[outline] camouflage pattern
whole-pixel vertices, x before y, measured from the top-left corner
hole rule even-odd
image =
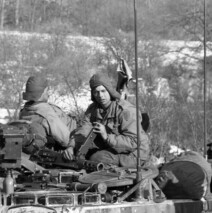
[[[36,103],[30,104],[31,103],[26,103],[24,107],[21,111],[19,116],[20,118],[21,119],[33,121],[40,123],[45,129],[48,136],[49,135],[50,136],[62,146],[65,147],[69,147],[70,133],[71,135],[76,128],[76,125],[77,127],[76,120],[72,118],[65,113],[58,107],[54,105],[48,103],[42,102],[38,102],[40,103]]]
[[[82,141],[76,140],[78,139],[82,140],[82,136],[86,137],[92,127],[92,122],[97,122],[101,123],[105,125],[108,136],[107,140],[103,141],[99,135],[94,141],[97,146],[101,154],[94,153],[98,155],[95,160],[103,159],[105,155],[107,159],[112,158],[116,161],[117,156],[119,158],[119,164],[123,164],[120,161],[122,158],[122,162],[129,163],[130,166],[132,163],[128,162],[129,160],[132,161],[134,166],[136,166],[137,146],[137,131],[136,112],[136,108],[130,103],[124,100],[117,101],[112,101],[110,106],[106,113],[104,119],[101,113],[101,109],[98,104],[94,103],[90,105],[85,113],[86,117],[81,127],[77,130],[75,140],[76,146]],[[150,144],[149,139],[147,135],[141,127],[140,130],[140,158],[144,161],[148,159],[149,155],[150,147],[149,149]],[[92,156],[90,160],[94,160]],[[125,165],[118,165],[121,166],[127,166]],[[139,117],[139,118],[141,122],[141,117]]]

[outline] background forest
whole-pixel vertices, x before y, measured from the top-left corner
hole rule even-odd
[[[78,99],[84,94],[88,94],[88,80],[93,73],[99,71],[107,71],[115,86],[117,78],[116,68],[120,55],[127,61],[134,74],[134,23],[133,0],[0,0],[0,83],[1,87],[0,96],[0,108],[7,108],[9,115],[9,119],[16,119],[19,111],[23,103],[22,94],[28,76],[37,73],[41,73],[48,78],[53,94],[58,94],[51,100],[57,104],[58,96],[62,102],[69,98],[75,106],[65,110],[69,113],[75,114],[79,120],[85,110],[80,107]],[[151,127],[149,133],[152,143],[152,151],[157,155],[163,155],[166,151],[166,147],[172,143],[182,148],[188,148],[199,151],[203,148],[204,107],[203,98],[204,81],[203,72],[204,0],[137,0],[138,51],[139,63],[138,69],[141,80],[140,96],[141,110],[149,113],[151,121]],[[206,31],[207,61],[206,65],[207,77],[207,109],[206,113],[208,138],[207,143],[211,142],[212,130],[212,113],[211,108],[212,100],[211,93],[212,71],[212,1],[206,0]]]

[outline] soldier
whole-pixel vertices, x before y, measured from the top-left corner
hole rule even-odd
[[[70,135],[75,131],[76,127],[76,120],[69,116],[58,107],[47,102],[49,97],[48,90],[47,80],[41,76],[32,76],[28,78],[26,85],[26,89],[23,95],[23,99],[27,101],[22,109],[21,109],[19,117],[21,119],[39,123],[44,127],[48,140],[50,139],[58,144],[60,148],[65,148],[69,147]]]
[[[97,135],[94,141],[97,148],[91,150],[86,157],[89,160],[97,162],[102,162],[106,164],[111,164],[119,166],[135,168],[137,164],[137,145],[136,110],[135,106],[128,102],[120,99],[120,95],[112,86],[109,77],[102,73],[97,73],[90,78],[91,97],[93,102],[88,108],[85,114],[85,119],[79,129],[77,130],[71,145],[75,147],[76,150],[77,148],[93,127],[93,130]],[[141,165],[144,165],[149,156],[149,140],[147,135],[141,127],[140,130],[140,151]],[[64,157],[68,159],[73,159],[70,153],[66,152]]]

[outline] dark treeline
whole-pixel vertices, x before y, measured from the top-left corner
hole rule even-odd
[[[63,30],[71,34],[80,34],[88,36],[108,36],[115,33],[121,32],[128,33],[132,32],[134,28],[133,15],[133,0],[1,0],[0,17],[1,29],[27,31],[45,32],[49,33],[56,28]],[[171,0],[136,0],[137,7],[138,25],[138,34],[144,38],[152,38],[186,40],[199,40],[202,36],[204,0],[179,0],[175,1]],[[211,40],[212,20],[212,1],[206,0],[206,12],[207,24],[208,40]]]

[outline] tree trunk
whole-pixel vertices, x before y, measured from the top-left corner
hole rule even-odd
[[[4,26],[4,10],[5,0],[1,0],[1,30],[3,30]]]
[[[31,31],[35,30],[34,29],[34,23],[35,15],[36,5],[36,1],[31,1],[32,10],[31,17]]]
[[[16,5],[15,18],[15,22],[16,28],[19,24],[19,10],[20,0],[16,0]]]
[[[86,1],[83,1],[83,7],[84,11],[83,18],[84,19],[83,22],[84,26],[83,27],[83,35],[87,36],[88,34],[88,20],[87,22],[88,18],[87,7]]]
[[[46,20],[46,4],[47,3],[43,2],[43,16],[42,21],[45,22]]]
[[[62,10],[63,0],[60,0],[60,15],[59,13],[60,22],[62,22]]]

